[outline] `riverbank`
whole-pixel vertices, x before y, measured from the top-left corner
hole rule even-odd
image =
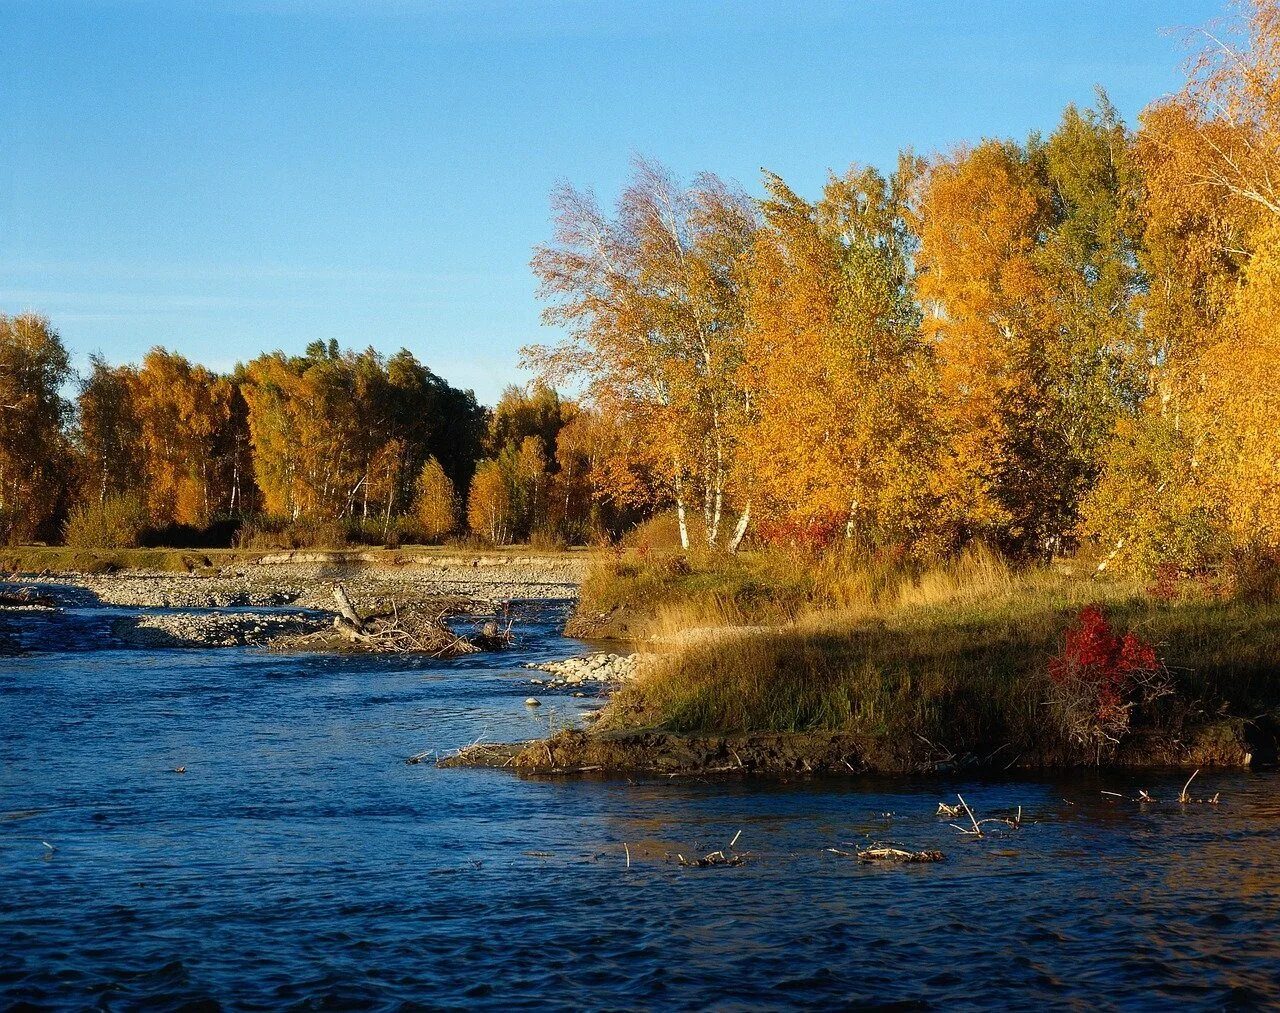
[[[122,554],[112,551],[93,554],[85,571],[70,568],[79,557],[57,549],[31,549],[27,565],[52,564],[14,574],[6,585],[16,591],[35,583],[52,603],[62,606],[101,605],[148,611],[119,619],[112,625],[116,639],[134,648],[255,646],[281,650],[324,650],[421,649],[434,654],[442,647],[497,643],[505,610],[512,600],[567,600],[575,596],[585,560],[582,553],[533,553],[517,549],[475,553],[442,550],[307,551],[241,554],[227,550],[200,555],[199,565],[179,566],[192,555],[184,550],[143,550]],[[335,625],[334,587],[340,584],[358,615],[373,620],[378,636],[353,639]],[[457,637],[445,620],[449,615],[462,621]],[[492,622],[495,630],[485,633],[485,622]],[[132,563],[148,563],[150,568],[131,567]],[[15,612],[24,602],[0,612]]]
[[[300,550],[288,552],[244,552],[237,550],[105,550],[94,552],[37,546],[0,553],[0,571],[8,571],[15,581],[38,579],[44,583],[85,589],[105,604],[151,608],[217,608],[290,605],[302,608],[329,608],[333,582],[342,581],[358,607],[374,611],[442,596],[498,602],[522,598],[574,598],[591,558],[585,551],[535,553],[518,547],[469,553],[441,546],[394,550]]]
[[[1121,768],[1241,767],[1275,762],[1280,717],[1280,604],[1193,593],[1159,596],[1080,566],[1016,570],[980,552],[933,570],[793,557],[751,559],[625,558],[604,562],[587,577],[573,629],[617,633],[617,617],[624,615],[634,640],[655,652],[640,677],[619,689],[592,730],[454,759],[530,771],[600,770],[621,773],[892,773],[1111,766]]]

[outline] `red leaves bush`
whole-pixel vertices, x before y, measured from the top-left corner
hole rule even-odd
[[[758,519],[756,526],[756,536],[763,544],[774,547],[784,547],[814,553],[820,552],[833,546],[844,536],[845,522],[835,515],[827,515],[822,517],[796,518],[787,517]]]
[[[1157,654],[1155,647],[1131,631],[1118,635],[1098,605],[1084,607],[1066,632],[1060,653],[1049,661],[1050,701],[1068,737],[1079,744],[1092,746],[1099,750],[1117,744],[1129,729],[1134,709],[1172,691],[1167,671]]]

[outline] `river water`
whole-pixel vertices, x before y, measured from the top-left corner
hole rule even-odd
[[[277,656],[249,649],[148,650],[116,648],[105,634],[114,611],[89,607],[10,620],[30,654],[0,658],[0,1008],[23,1002],[55,1008],[450,1008],[775,1009],[795,1007],[1044,1008],[1256,1007],[1280,1002],[1280,777],[1271,773],[1201,774],[1192,794],[1221,793],[1221,805],[1136,804],[1101,792],[1176,799],[1183,775],[1075,775],[1063,778],[811,781],[524,779],[499,770],[441,770],[405,757],[473,742],[533,737],[597,702],[534,690],[519,664],[581,650],[558,635],[562,607],[524,609],[515,651],[442,662],[386,657]],[[1023,827],[964,837],[934,813],[959,792],[984,817],[1023,808]],[[832,853],[871,842],[944,850],[942,864],[871,867]],[[742,867],[683,868],[676,861],[725,847],[738,833]],[[523,706],[538,691],[544,707]]]

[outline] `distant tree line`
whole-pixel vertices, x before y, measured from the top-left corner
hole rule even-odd
[[[84,377],[74,377],[64,345],[48,321],[35,315],[0,318],[0,533],[8,543],[40,539],[120,546],[141,540],[270,543],[416,540],[439,541],[468,530],[497,544],[536,537],[558,544],[592,539],[625,515],[597,498],[592,476],[595,439],[591,417],[544,385],[507,389],[493,411],[479,405],[471,392],[455,389],[403,350],[387,358],[373,350],[343,351],[335,341],[313,343],[301,357],[269,352],[222,376],[160,347],[153,349],[137,364],[114,365],[94,356]]]
[[[891,173],[855,165],[808,200],[770,172],[757,199],[707,173],[686,185],[644,158],[611,213],[571,186],[554,193],[555,235],[532,259],[548,323],[567,331],[561,344],[524,350],[542,383],[506,393],[490,413],[403,352],[389,358],[316,343],[302,357],[266,354],[222,377],[158,348],[135,367],[94,362],[74,405],[60,396],[70,376],[67,354],[45,320],[29,316],[0,319],[0,523],[7,539],[52,537],[92,506],[136,497],[150,525],[207,526],[220,517],[256,518],[249,534],[320,522],[388,539],[400,523],[436,540],[464,528],[491,542],[601,538],[653,510],[671,507],[682,544],[736,549],[748,535],[764,542],[941,555],[978,540],[1020,557],[1045,558],[1088,542],[1107,566],[1201,572],[1239,555],[1280,556],[1280,27],[1280,0],[1253,0],[1224,31],[1204,35],[1183,90],[1148,107],[1131,129],[1100,89],[1094,108],[1068,107],[1049,136],[986,140],[927,158],[904,151]],[[569,382],[582,394],[572,402],[555,393]]]

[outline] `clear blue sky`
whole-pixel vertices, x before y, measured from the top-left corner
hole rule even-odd
[[[492,403],[503,384],[518,379],[518,346],[543,337],[528,263],[532,246],[549,236],[547,193],[562,178],[613,199],[635,151],[652,154],[684,175],[707,168],[756,190],[760,166],[779,172],[801,192],[815,194],[827,170],[857,161],[888,165],[901,145],[927,153],[969,139],[1051,129],[1066,102],[1088,103],[1100,82],[1127,117],[1179,83],[1183,44],[1161,29],[1205,23],[1223,12],[1220,0],[718,3],[492,2],[488,0],[0,0],[0,146],[0,311],[36,310],[51,316],[80,365],[95,350],[114,361],[135,360],[157,343],[224,370],[266,348],[298,351],[317,337],[392,351],[405,345],[444,377]]]

